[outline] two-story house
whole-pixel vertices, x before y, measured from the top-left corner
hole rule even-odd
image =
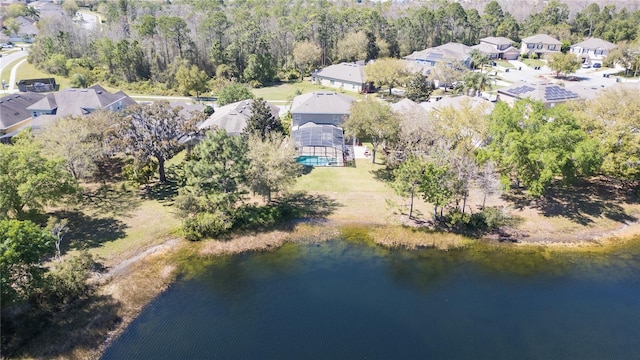
[[[480,40],[480,44],[470,47],[488,55],[492,59],[517,60],[521,52],[513,46],[514,42],[510,39],[505,37],[487,37]]]
[[[548,35],[544,34],[539,34],[522,39],[521,44],[521,53],[530,55],[535,54],[539,58],[544,58],[552,54],[559,53],[561,52],[562,43],[558,40]]]
[[[291,135],[298,153],[297,161],[303,164],[313,166],[345,166],[353,157],[354,152],[352,147],[345,145],[344,138],[344,131],[340,126],[349,116],[352,104],[356,99],[352,97],[334,92],[315,92],[297,96],[293,101],[291,108],[292,122]]]
[[[607,41],[597,38],[591,38],[573,45],[570,48],[570,52],[582,59],[582,63],[591,65],[595,63],[602,63],[609,52],[617,47],[616,45]]]

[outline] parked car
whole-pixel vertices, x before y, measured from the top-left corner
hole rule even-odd
[[[591,65],[589,64],[583,64],[582,67],[583,69],[587,69],[591,67]]]
[[[13,48],[14,46],[13,44],[9,43],[2,43],[4,44],[0,44],[0,47],[5,48]]]
[[[601,68],[602,66],[602,64],[600,63],[594,63],[593,66],[593,68]]]

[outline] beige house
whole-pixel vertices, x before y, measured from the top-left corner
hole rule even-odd
[[[535,54],[540,58],[544,58],[552,54],[559,53],[561,52],[562,43],[558,40],[548,35],[544,34],[539,34],[522,39],[521,46],[521,53],[531,55]]]
[[[582,63],[591,65],[595,63],[602,63],[611,50],[616,49],[616,45],[607,41],[597,38],[591,38],[571,46],[570,52],[577,55],[578,57],[582,59]]]
[[[487,55],[492,59],[517,60],[521,52],[513,46],[514,42],[510,39],[505,37],[487,37],[480,40],[480,44],[471,47]]]

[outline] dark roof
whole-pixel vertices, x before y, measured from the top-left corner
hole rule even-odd
[[[344,138],[343,129],[340,128],[333,125],[319,125],[311,122],[303,125],[292,131],[292,137],[296,144],[296,146],[304,146],[327,147],[338,148],[342,150],[344,143]]]
[[[0,98],[0,130],[6,129],[31,117],[31,113],[26,109],[31,105],[43,99],[45,95],[37,93],[28,92],[24,93],[14,94]]]

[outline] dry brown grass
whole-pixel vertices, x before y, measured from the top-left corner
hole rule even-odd
[[[200,255],[215,255],[236,254],[249,251],[267,251],[274,250],[281,246],[287,242],[321,242],[336,238],[340,235],[337,228],[320,223],[299,223],[294,225],[292,230],[273,230],[265,232],[244,234],[236,236],[229,240],[220,241],[213,240],[204,242],[200,250]]]

